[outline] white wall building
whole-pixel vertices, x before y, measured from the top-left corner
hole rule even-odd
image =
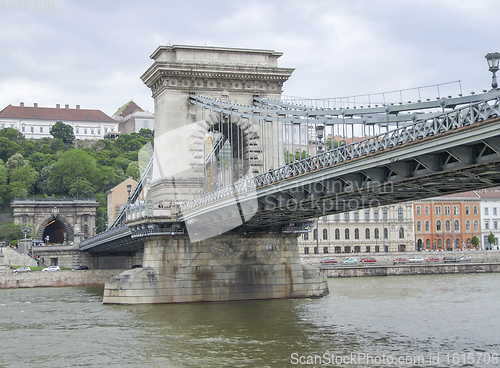
[[[132,100],[117,110],[112,116],[115,120],[119,122],[119,130],[121,134],[139,133],[141,129],[148,129],[152,131],[154,130],[154,114],[148,111],[145,111]]]
[[[50,134],[50,129],[55,123],[59,121],[72,127],[76,139],[80,140],[85,139],[102,139],[108,132],[117,132],[119,123],[101,111],[99,110],[81,109],[79,104],[73,109],[66,105],[62,107],[58,103],[55,108],[39,107],[36,102],[33,107],[26,106],[21,102],[19,106],[15,106],[9,105],[0,112],[0,128],[5,128],[9,127],[19,130],[27,139],[53,138]]]
[[[412,201],[404,203],[358,210],[322,217],[314,221],[314,228],[310,233],[306,233],[299,237],[299,247],[301,254],[359,253],[399,252],[416,250],[415,245],[413,207]]]
[[[481,223],[481,237],[483,249],[500,249],[499,241],[500,235],[500,189],[487,189],[489,190],[474,191],[481,199],[480,203]],[[495,242],[491,245],[488,240],[489,233],[493,233],[495,237]]]

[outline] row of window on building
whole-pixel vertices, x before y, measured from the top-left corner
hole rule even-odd
[[[448,232],[452,232],[451,223],[450,219],[444,222],[444,231]],[[436,222],[435,231],[439,232],[443,232],[442,220],[437,220]],[[460,232],[460,220],[454,220],[453,232],[454,231]],[[422,232],[422,221],[416,221],[416,233]],[[431,232],[430,221],[425,221],[424,226],[426,232]],[[467,232],[471,231],[471,221],[467,220],[465,223],[465,227]],[[474,231],[479,231],[479,221],[475,220],[473,224],[474,228]]]
[[[340,236],[341,232],[339,228],[334,229],[334,240],[341,240]],[[398,229],[399,239],[405,239],[405,232],[403,226]],[[380,239],[380,233],[378,228],[373,229],[373,239]],[[350,229],[346,228],[344,231],[344,240],[350,240]],[[354,228],[354,239],[360,239],[360,232],[359,228]],[[371,232],[369,228],[365,228],[365,239],[371,239]],[[324,240],[328,240],[328,230],[323,228],[322,239]],[[313,240],[318,240],[318,229],[315,228],[313,231]],[[384,238],[388,240],[388,229],[384,227]],[[309,240],[309,233],[303,233],[303,240]]]
[[[95,134],[100,135],[101,133],[101,129],[99,128],[82,128],[82,134],[86,135],[88,134],[93,135]],[[39,126],[39,133],[45,133],[45,128],[47,128],[47,132],[50,132],[51,126],[47,127],[41,126]],[[80,134],[80,128],[76,126],[75,130],[75,134]],[[22,126],[21,129],[21,133],[26,133],[26,126]],[[35,128],[36,127],[32,126],[28,128],[30,128],[30,132],[33,133],[35,132]],[[106,126],[104,129],[104,134],[107,134],[109,129]],[[115,131],[111,128],[110,132],[111,131]],[[12,127],[14,127],[13,124]]]
[[[397,220],[404,220],[404,215],[403,208],[399,207],[397,211]],[[360,221],[360,212],[361,211],[357,210],[352,211],[354,221]],[[370,214],[370,210],[366,209],[364,212],[364,221],[370,221],[371,219]],[[373,221],[379,221],[380,219],[379,214],[379,210],[375,209],[373,212]],[[387,221],[388,217],[388,213],[387,209],[382,209],[382,219]],[[350,212],[344,212],[343,217],[344,221],[350,221]],[[340,221],[341,215],[337,213],[333,215],[335,221]],[[323,220],[326,221],[326,219]]]
[[[444,213],[445,217],[451,215],[451,205],[446,205],[442,206],[438,205],[435,208],[435,213],[438,217]],[[453,215],[460,215],[460,205],[453,205]],[[416,212],[416,216],[421,216],[422,214],[420,205],[416,205],[415,208]],[[430,206],[424,206],[424,212],[425,216],[430,216]],[[478,216],[478,207],[476,204],[473,208],[473,214]],[[465,215],[470,215],[470,206],[465,206]],[[441,211],[443,206],[444,212]],[[496,207],[494,211],[496,215]],[[487,214],[487,210],[485,214]]]

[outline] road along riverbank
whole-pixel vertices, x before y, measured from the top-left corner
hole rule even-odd
[[[113,277],[124,270],[114,269],[108,269],[104,270],[90,270],[68,271],[44,272],[40,271],[20,274],[16,273],[8,272],[0,276],[0,289],[19,288],[50,287],[86,286],[94,286],[103,285]]]
[[[500,273],[500,263],[454,263],[452,264],[427,264],[397,265],[387,266],[381,265],[377,266],[373,265],[351,266],[322,266],[319,268],[326,272],[328,278],[341,277],[353,277],[376,276],[391,276],[414,275],[450,274],[483,273]]]

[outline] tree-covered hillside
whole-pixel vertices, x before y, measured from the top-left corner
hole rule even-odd
[[[106,208],[106,191],[130,176],[137,180],[139,175],[138,154],[142,147],[153,140],[153,132],[143,128],[139,133],[123,134],[114,141],[105,140],[91,141],[73,141],[62,123],[57,123],[57,128],[50,132],[55,137],[37,140],[26,140],[22,134],[13,128],[5,128],[0,131],[0,206],[3,212],[8,212],[10,208],[10,202],[17,197],[26,197],[33,194],[42,196],[63,195],[69,198],[77,199],[95,197],[100,204],[98,215],[99,227],[103,230]]]

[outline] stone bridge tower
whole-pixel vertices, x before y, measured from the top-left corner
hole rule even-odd
[[[280,101],[283,85],[295,69],[278,67],[277,62],[282,53],[269,50],[174,45],[158,47],[151,57],[154,61],[153,65],[140,77],[151,90],[155,103],[155,145],[154,150],[155,160],[150,191],[152,197],[156,203],[181,203],[194,197],[202,190],[205,173],[203,169],[203,146],[207,139],[207,132],[225,135],[229,141],[240,139],[246,147],[252,145],[252,154],[259,156],[262,146],[270,144],[263,141],[264,131],[260,136],[252,126],[253,122],[235,119],[231,121],[221,116],[200,116],[199,108],[189,103],[189,97],[191,93],[244,105],[253,105],[253,97],[257,95]],[[244,175],[254,175],[278,166],[276,162],[257,158],[252,160],[253,165],[247,164],[250,150],[246,148],[240,155],[240,166],[235,168],[232,180],[236,180]],[[283,155],[282,134],[273,135],[274,160]]]

